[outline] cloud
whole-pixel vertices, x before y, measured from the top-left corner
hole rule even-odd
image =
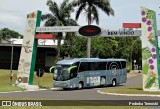
[[[20,12],[19,12],[5,8],[6,7],[0,7],[0,14],[1,12],[0,17],[0,25],[1,23],[0,28],[6,28],[4,27],[11,29],[16,30],[22,33],[22,30],[21,29],[25,21],[22,17],[23,16],[25,16]]]
[[[105,29],[118,29],[122,27],[122,23],[125,22],[141,22],[140,7],[143,6],[147,7],[156,11],[157,11],[157,20],[158,30],[160,27],[160,19],[160,15],[158,15],[160,12],[160,8],[159,7],[160,1],[158,0],[150,1],[152,0],[133,0],[135,1],[123,0],[118,1],[116,0],[111,0],[111,5],[112,7],[115,11],[115,16],[113,17],[111,16],[109,17],[102,12],[100,12],[100,22],[99,26],[104,28]],[[26,15],[31,12],[38,10],[42,10],[42,14],[50,12],[47,5],[46,7],[46,4],[47,0],[16,0],[16,2],[13,0],[1,0],[0,5],[0,28],[2,28],[6,27],[12,29],[21,33],[22,35],[24,32],[24,30],[26,22]],[[82,25],[87,25],[86,17],[85,17],[83,13],[80,17],[78,21],[79,25],[84,26]],[[60,5],[63,1],[64,0],[51,0],[56,2]],[[70,16],[74,19],[75,19],[75,12]],[[43,22],[42,21],[41,26],[43,26]]]

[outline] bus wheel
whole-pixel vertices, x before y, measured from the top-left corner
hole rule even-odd
[[[116,86],[116,80],[114,78],[112,81],[112,85],[113,87]]]
[[[82,89],[83,87],[83,82],[79,82],[78,87],[78,89]]]

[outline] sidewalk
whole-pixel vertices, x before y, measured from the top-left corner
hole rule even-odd
[[[140,70],[132,70],[128,73],[127,74],[127,78],[129,78],[140,75],[141,74],[142,74]]]

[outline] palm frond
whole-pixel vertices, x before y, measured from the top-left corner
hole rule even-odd
[[[58,18],[59,18],[59,8],[56,2],[51,2],[53,1],[49,0],[47,2],[48,7],[49,5],[49,9],[52,13],[52,14]]]
[[[84,3],[85,3],[84,0],[74,0],[74,2],[73,0],[71,4],[72,6],[73,7],[79,6]]]
[[[93,14],[93,22],[95,19],[97,25],[98,23],[99,25],[99,14],[97,9],[94,5],[92,8]]]
[[[44,21],[44,20],[51,19],[53,17],[52,14],[51,14],[47,13],[49,14],[44,14],[41,16],[41,20]]]
[[[89,6],[87,12],[87,16],[88,24],[89,26],[92,22],[93,21],[92,16],[92,6]]]
[[[55,26],[56,24],[56,20],[57,19],[52,18],[48,19],[45,23],[44,26]]]
[[[66,19],[65,22],[66,26],[78,26],[78,25],[76,21],[72,19]]]
[[[60,9],[64,9],[68,3],[69,0],[64,0],[60,7]]]
[[[108,0],[102,0],[98,1],[94,1],[94,3],[92,3],[103,11],[109,16],[110,15],[114,15],[114,10],[112,9]]]
[[[86,4],[87,3],[85,3],[81,4],[81,5],[78,9],[76,13],[76,20],[78,20],[80,14],[83,10],[84,8],[85,10]]]

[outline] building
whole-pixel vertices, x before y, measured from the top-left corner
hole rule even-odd
[[[37,52],[36,61],[35,70],[39,68],[42,68],[46,70],[46,71],[48,70],[50,66],[54,65],[57,53],[56,49],[57,45],[57,40],[47,39],[43,40],[45,39],[39,39],[38,42]],[[13,42],[13,44],[9,43],[1,43],[0,46],[0,69],[10,69],[11,63],[11,58],[12,46],[13,48],[13,62],[12,67],[13,65],[13,70],[17,70],[18,68],[19,61],[20,55],[23,39],[11,39],[11,42]],[[61,44],[62,44],[65,42],[62,40]]]

